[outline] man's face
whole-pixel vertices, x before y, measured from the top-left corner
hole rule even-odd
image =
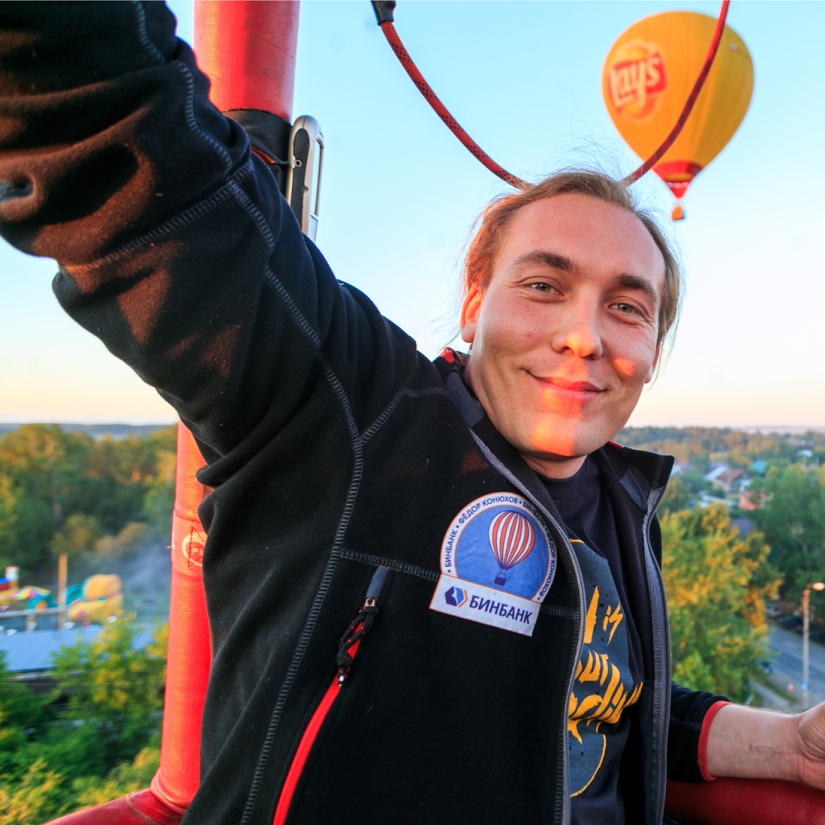
[[[658,314],[664,282],[664,258],[646,228],[632,213],[584,194],[565,194],[526,205],[513,215],[485,292],[471,290],[462,304],[461,335],[473,347],[466,376],[495,427],[516,447],[534,469],[548,477],[563,478],[574,474],[588,454],[605,444],[624,426],[639,398],[644,385],[651,380],[658,356]]]

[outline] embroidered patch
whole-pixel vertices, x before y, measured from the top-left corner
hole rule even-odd
[[[537,510],[522,497],[512,493],[499,492],[483,496],[470,503],[457,515],[445,534],[441,550],[441,574],[429,609],[526,635],[531,636],[540,606],[551,586],[556,568],[556,551]]]

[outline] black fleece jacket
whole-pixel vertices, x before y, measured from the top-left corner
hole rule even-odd
[[[289,823],[563,822],[568,815],[565,756],[566,711],[570,679],[581,642],[581,586],[576,564],[541,484],[483,417],[469,416],[459,384],[444,385],[455,364],[434,365],[356,289],[338,283],[318,250],[301,233],[263,164],[250,155],[246,134],[208,103],[208,86],[188,46],[174,37],[174,19],[161,3],[0,3],[0,233],[20,250],[59,261],[54,290],[65,309],[173,404],[209,460],[200,480],[214,489],[199,513],[209,535],[203,566],[215,657],[203,725],[201,789],[185,820],[194,823],[269,824],[304,731],[341,672],[344,676],[294,788]],[[637,589],[650,599],[651,626],[645,629],[645,685],[622,774],[629,821],[660,822],[667,754],[672,776],[695,780],[698,730],[713,696],[677,689],[669,706],[669,661],[655,510],[666,480],[668,460],[610,446],[599,452],[610,473],[622,538],[638,555]],[[544,518],[559,565],[530,637],[429,610],[440,569],[441,539],[467,503],[492,492],[516,493],[531,501]],[[358,617],[377,567],[388,572],[353,666],[339,640]]]

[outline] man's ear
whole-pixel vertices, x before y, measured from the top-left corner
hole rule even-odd
[[[661,351],[661,344],[657,344],[653,361],[650,368],[647,376],[645,380],[645,384],[651,382],[655,374]]]
[[[478,286],[472,286],[462,301],[460,316],[460,328],[462,340],[469,344],[472,344],[476,334],[477,324],[482,302],[483,296]]]

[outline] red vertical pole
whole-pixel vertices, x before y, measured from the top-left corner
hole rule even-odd
[[[172,588],[170,610],[170,631],[160,768],[151,785],[154,793],[174,810],[185,810],[199,785],[201,720],[211,659],[211,646],[200,562],[205,537],[197,517],[197,508],[205,492],[194,476],[203,463],[191,433],[179,425],[176,493],[172,541]],[[195,0],[195,50],[200,67],[212,79],[211,100],[221,111],[257,108],[291,121],[297,41],[299,3],[262,0]]]
[[[212,80],[211,100],[219,110],[255,109],[273,113],[291,122],[299,13],[299,2],[260,0],[195,0],[195,51],[201,68]]]
[[[154,794],[176,812],[183,812],[192,800],[199,786],[201,724],[203,708],[211,663],[211,643],[203,582],[201,561],[206,538],[198,517],[197,509],[206,492],[196,479],[196,473],[205,464],[191,434],[179,421],[178,431],[175,500],[173,514],[171,551],[172,573],[169,624],[169,637],[160,766],[150,786]]]

